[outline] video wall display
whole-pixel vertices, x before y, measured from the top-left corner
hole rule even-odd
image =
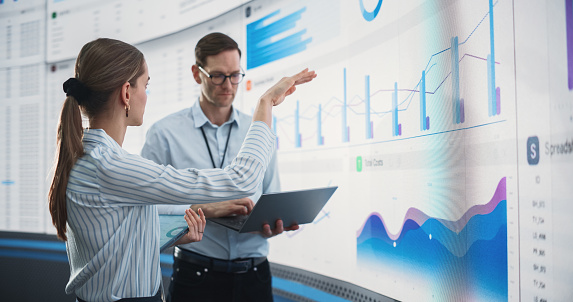
[[[573,296],[572,223],[573,175],[573,0],[562,0],[534,3],[504,0],[444,1],[335,0],[175,1],[166,6],[155,1],[71,1],[0,1],[0,230],[55,233],[47,209],[48,182],[56,143],[56,126],[65,96],[60,85],[73,74],[75,56],[84,43],[98,37],[116,38],[135,44],[145,55],[151,77],[143,126],[129,128],[123,147],[131,153],[140,153],[148,127],[164,116],[194,105],[201,93],[191,74],[195,44],[205,34],[216,31],[231,35],[240,45],[245,76],[233,106],[250,115],[259,96],[279,79],[308,67],[319,74],[312,83],[302,86],[274,111],[272,129],[276,134],[282,191],[336,185],[340,187],[313,223],[271,239],[270,261],[339,279],[401,301],[563,301]]]

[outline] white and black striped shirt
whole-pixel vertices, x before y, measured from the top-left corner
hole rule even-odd
[[[161,277],[159,253],[159,220],[155,204],[186,204],[214,202],[246,197],[254,194],[261,182],[273,152],[276,138],[264,122],[254,122],[249,131],[240,152],[230,165],[222,169],[209,169],[205,170],[189,169],[177,170],[173,167],[160,165],[136,155],[129,154],[101,129],[85,130],[83,141],[85,153],[76,163],[71,172],[67,189],[68,235],[67,250],[71,272],[70,279],[66,287],[66,294],[74,293],[86,301],[115,301],[123,298],[152,296],[159,290]]]

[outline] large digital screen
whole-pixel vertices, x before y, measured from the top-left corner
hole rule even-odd
[[[274,111],[272,127],[277,136],[279,170],[283,191],[335,185],[340,187],[313,223],[271,239],[269,261],[346,281],[400,301],[566,301],[573,297],[573,249],[569,243],[573,240],[573,102],[573,0],[539,1],[535,3],[504,0],[461,1],[327,0],[258,0],[230,5],[200,22],[185,21],[178,25],[138,18],[120,20],[127,32],[105,31],[106,37],[131,37],[146,58],[151,75],[144,125],[129,128],[123,148],[139,154],[148,128],[164,116],[193,105],[201,93],[191,74],[196,42],[213,30],[228,34],[240,44],[245,77],[233,106],[251,114],[260,95],[280,78],[309,67],[319,74],[313,82],[302,86]],[[61,47],[83,32],[81,27],[56,27],[64,20],[74,20],[74,1],[51,1],[38,22],[48,23],[47,40],[38,47],[30,38],[34,14],[9,17],[1,12],[8,1],[0,1],[1,30],[13,33],[9,46],[18,43],[40,48],[47,57],[24,64],[20,56],[36,53],[20,47],[19,61],[0,59],[0,198],[0,230],[53,233],[46,210],[47,178],[55,144],[55,129],[63,95],[60,84],[73,73],[72,45]],[[104,21],[116,21],[119,2],[105,6],[93,1],[84,11],[94,18],[89,34]],[[170,7],[156,14],[191,17],[184,9],[191,4],[179,0],[179,8]],[[152,20],[159,17],[144,5],[140,13]],[[22,84],[38,76],[40,88]],[[154,27],[147,38],[138,30],[146,26]],[[39,216],[41,223],[29,224]],[[33,177],[39,168],[42,177]]]

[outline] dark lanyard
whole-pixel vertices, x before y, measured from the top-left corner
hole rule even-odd
[[[212,155],[208,141],[205,133],[203,127],[200,127],[205,143],[207,147],[208,152],[214,169],[218,167],[215,164],[214,159]],[[233,124],[231,123],[228,135],[226,142],[224,151],[223,156],[221,160],[221,163],[219,168],[222,168],[226,154],[231,134],[231,131],[233,127]]]

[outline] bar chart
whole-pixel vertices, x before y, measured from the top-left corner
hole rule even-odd
[[[452,131],[460,131],[493,123],[503,120],[501,108],[501,89],[496,82],[496,67],[504,63],[495,60],[493,1],[488,1],[488,7],[479,20],[462,38],[458,35],[451,36],[447,45],[428,55],[425,64],[418,66],[419,70],[416,77],[406,76],[407,80],[401,80],[390,82],[380,80],[375,71],[359,75],[352,66],[345,66],[337,70],[331,68],[326,72],[331,76],[337,73],[338,79],[332,79],[332,85],[342,88],[341,93],[322,97],[326,101],[307,100],[304,96],[300,96],[291,114],[276,114],[274,122],[274,128],[282,143],[280,148],[331,147],[346,143],[353,144],[362,144],[366,141],[385,141]],[[304,50],[300,45],[311,45],[311,39],[304,39],[304,33],[296,28],[296,22],[306,11],[301,9],[275,22],[281,24],[280,31],[285,31],[287,27],[298,34],[296,43],[287,43],[265,48],[277,50],[276,54],[262,64],[267,64],[293,54]],[[484,85],[471,84],[481,90],[479,94],[466,95],[463,88],[476,79]],[[362,92],[349,88],[349,81],[355,83],[362,77]],[[481,40],[488,42],[487,53],[483,53],[484,47],[474,50]],[[447,115],[451,116],[451,123],[444,123]],[[261,23],[250,23],[247,27],[255,26]],[[265,30],[270,32],[274,27],[268,26]],[[283,48],[287,45],[293,49],[287,51]],[[480,112],[468,111],[478,107]],[[341,130],[337,133],[331,130],[336,128]],[[417,125],[413,124],[414,115]],[[474,117],[468,121],[468,115]],[[278,11],[268,16],[278,14]]]

